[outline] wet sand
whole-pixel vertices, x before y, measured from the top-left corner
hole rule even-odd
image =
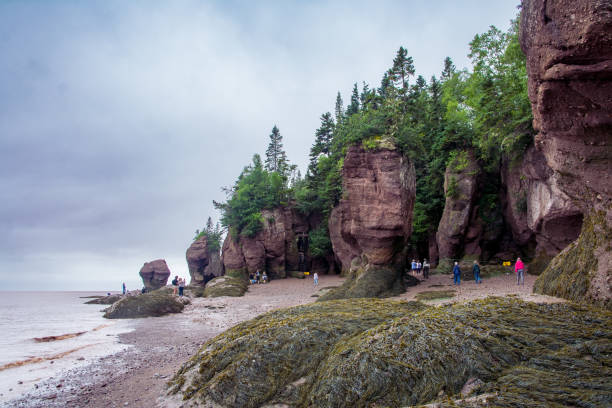
[[[161,317],[133,320],[136,330],[120,335],[120,342],[131,346],[127,350],[93,361],[87,366],[70,371],[67,375],[38,384],[38,391],[8,403],[5,407],[87,407],[100,408],[123,407],[158,407],[158,398],[165,393],[166,383],[184,362],[206,341],[225,330],[239,323],[271,310],[313,302],[315,293],[322,288],[341,285],[343,278],[336,276],[321,276],[318,288],[314,288],[312,278],[301,280],[292,278],[273,281],[266,285],[252,285],[244,297],[236,298],[225,297],[212,299],[197,298],[180,314]],[[478,285],[471,281],[464,282],[458,287],[453,286],[451,275],[433,275],[419,285],[394,298],[400,300],[413,300],[417,293],[425,291],[456,289],[455,298],[425,302],[429,304],[440,304],[455,301],[466,301],[491,295],[515,295],[525,300],[539,302],[555,302],[564,300],[552,297],[532,294],[533,283],[537,277],[526,275],[525,286],[516,286],[515,275],[509,274],[485,280]]]

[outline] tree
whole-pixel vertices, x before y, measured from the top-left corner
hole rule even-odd
[[[409,76],[414,75],[415,71],[413,59],[407,55],[407,50],[401,46],[397,52],[396,56],[393,61],[393,65],[389,72],[390,79],[404,96],[407,93]]]
[[[317,174],[317,167],[318,159],[321,154],[328,155],[330,152],[334,129],[334,124],[331,113],[327,112],[321,115],[321,126],[316,130],[315,137],[315,142],[314,142],[310,152],[310,160],[309,171],[311,175]]]
[[[444,82],[449,79],[451,78],[451,77],[455,72],[455,67],[450,57],[447,56],[444,61],[444,67],[441,76],[441,81]]]
[[[357,85],[357,83],[355,83],[353,89],[351,97],[351,102],[347,108],[346,116],[350,116],[359,112],[359,107],[360,109],[359,102],[360,102],[359,93]]]
[[[277,172],[284,176],[287,169],[287,160],[285,151],[283,150],[282,137],[276,125],[275,124],[270,135],[270,142],[266,151],[266,158],[265,162],[266,170],[273,172]]]
[[[339,125],[343,122],[344,118],[343,100],[340,92],[338,91],[335,104],[335,114],[336,124]]]

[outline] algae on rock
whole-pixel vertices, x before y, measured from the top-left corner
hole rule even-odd
[[[229,296],[236,297],[243,296],[248,289],[248,283],[244,279],[225,275],[225,276],[217,277],[207,283],[203,295],[205,297],[214,297]]]
[[[134,296],[126,296],[111,305],[105,312],[104,317],[111,319],[133,318],[146,317],[155,317],[173,313],[178,313],[182,311],[186,304],[190,303],[189,299],[185,297],[181,298],[171,295],[163,288],[147,293]]]
[[[483,383],[473,390],[472,394],[493,393],[497,406],[523,406],[528,395],[542,405],[610,406],[612,400],[612,365],[612,312],[574,304],[534,304],[511,298],[489,298],[456,305],[429,307],[417,302],[401,302],[369,298],[328,301],[271,312],[236,326],[206,343],[195,356],[182,367],[170,383],[170,398],[182,398],[185,407],[207,403],[222,407],[238,406],[255,407],[280,403],[297,407],[360,407],[417,405],[437,401],[442,390],[449,398],[458,395],[468,379],[477,377]]]
[[[590,302],[612,310],[612,302],[610,298],[610,281],[612,277],[612,271],[604,265],[599,266],[600,253],[607,253],[608,259],[610,251],[609,247],[612,240],[612,229],[607,225],[605,212],[595,212],[584,218],[581,234],[577,240],[571,244],[553,259],[545,270],[538,278],[534,285],[534,292],[548,295],[561,297],[578,302]]]

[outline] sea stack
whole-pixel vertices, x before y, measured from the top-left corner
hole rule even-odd
[[[158,259],[144,264],[140,271],[140,275],[143,281],[144,287],[148,290],[153,290],[158,289],[166,285],[168,279],[171,273],[164,259]]]

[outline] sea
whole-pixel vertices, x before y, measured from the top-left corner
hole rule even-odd
[[[84,303],[89,300],[88,296],[106,295],[106,292],[54,292],[50,291],[30,292],[16,292],[0,291],[0,404],[35,390],[38,383],[53,378],[57,378],[70,369],[89,364],[101,357],[121,351],[129,346],[119,344],[118,335],[133,330],[131,321],[126,320],[111,320],[103,318],[103,310],[108,305],[89,305]]]

